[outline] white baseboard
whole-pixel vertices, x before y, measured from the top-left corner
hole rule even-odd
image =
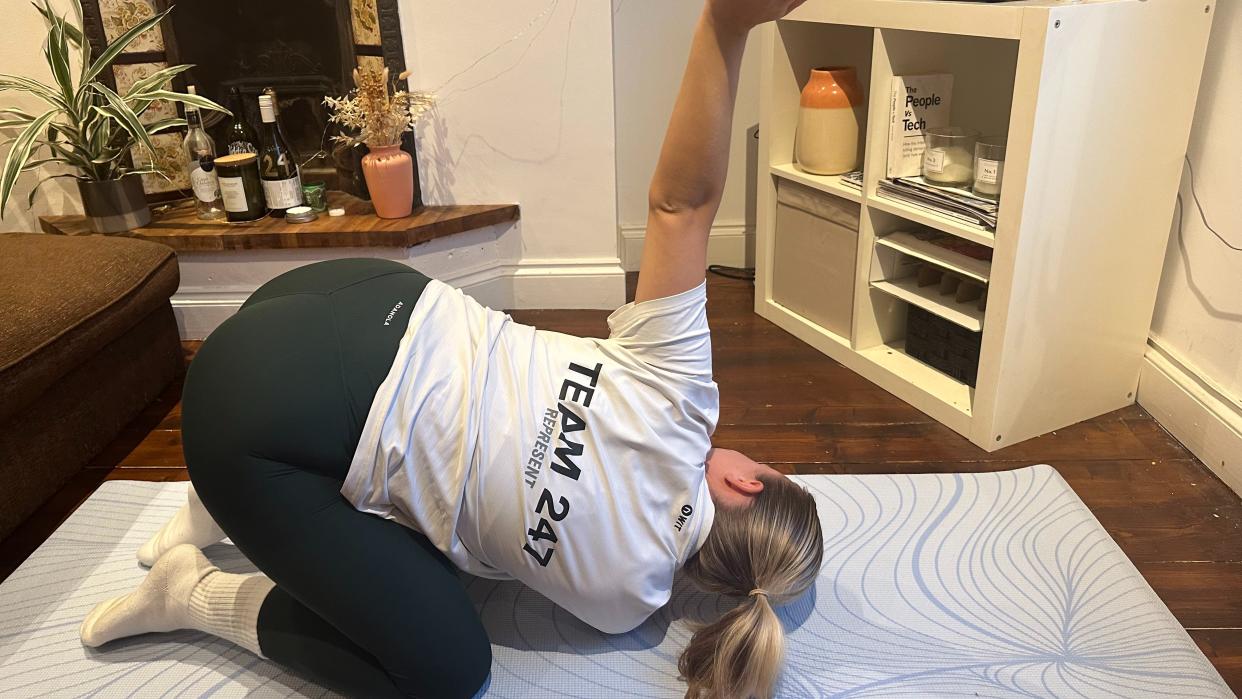
[[[625,304],[625,272],[617,258],[583,259],[570,261],[527,259],[507,270],[511,285],[508,304],[499,307],[509,309],[615,309]]]
[[[1225,393],[1191,365],[1154,341],[1149,343],[1142,367],[1138,391],[1138,401],[1148,412],[1237,493],[1242,494],[1242,401]]]
[[[625,303],[625,273],[617,258],[582,258],[573,260],[552,260],[534,259],[483,265],[436,276],[439,280],[461,289],[483,304],[496,309],[615,309]],[[182,290],[173,296],[172,304],[183,339],[203,339],[228,318],[237,312],[253,290],[229,290],[220,291]]]
[[[236,313],[249,295],[248,293],[184,293],[180,291],[172,297],[171,302],[178,325],[181,338],[185,340],[203,340],[222,323]]]
[[[708,264],[735,267],[752,267],[754,263],[754,231],[742,222],[730,224],[719,224],[712,228],[708,245]],[[647,227],[640,225],[622,225],[619,230],[621,257],[621,264],[626,272],[639,271]]]

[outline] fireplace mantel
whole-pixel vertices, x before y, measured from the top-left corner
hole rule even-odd
[[[427,206],[408,217],[400,219],[379,219],[370,203],[341,192],[330,192],[332,207],[344,207],[346,215],[334,218],[322,213],[317,221],[301,224],[290,224],[279,218],[265,218],[248,224],[230,224],[218,221],[207,222],[196,218],[193,202],[184,202],[156,212],[150,225],[118,235],[161,243],[181,252],[212,252],[240,250],[379,247],[408,248],[454,234],[519,220],[520,212],[518,204]],[[67,235],[92,235],[87,218],[80,216],[45,216],[40,219],[44,233]]]

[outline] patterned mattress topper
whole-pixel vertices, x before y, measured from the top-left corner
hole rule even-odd
[[[1000,473],[932,475],[797,476],[818,498],[826,539],[825,567],[812,593],[780,610],[790,635],[780,697],[1234,697],[1228,688],[1126,557],[1053,468],[1038,466]],[[99,652],[81,647],[76,627],[92,605],[133,588],[145,574],[133,558],[136,550],[184,501],[185,483],[110,482],[102,486],[0,589],[0,697],[59,696],[332,696],[325,690],[229,644],[192,631],[122,640]],[[601,635],[519,584],[470,579],[467,583],[494,644],[494,664],[485,697],[682,697],[675,659],[691,634],[688,622],[717,615],[732,603],[679,585],[670,604],[636,631],[620,636]],[[225,570],[244,572],[254,568],[228,543],[207,548],[207,555]]]

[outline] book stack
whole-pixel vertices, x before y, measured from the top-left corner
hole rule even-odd
[[[930,210],[963,222],[982,226],[987,229],[994,231],[997,223],[998,202],[977,196],[967,189],[930,184],[920,176],[880,180],[877,191],[880,196]]]
[[[855,170],[840,176],[842,184],[857,190],[861,191],[863,187],[863,174],[862,170]]]

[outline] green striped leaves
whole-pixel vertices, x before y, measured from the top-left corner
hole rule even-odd
[[[149,167],[135,170],[126,156],[134,146],[153,152],[152,136],[187,125],[180,117],[145,124],[141,118],[155,102],[168,101],[212,111],[229,112],[205,97],[177,93],[167,89],[171,81],[192,66],[181,65],[164,68],[134,83],[122,96],[102,81],[103,72],[141,35],[156,28],[168,15],[172,7],[133,26],[96,56],[82,28],[83,14],[80,0],[70,0],[71,13],[59,16],[52,8],[51,0],[34,0],[33,5],[48,26],[43,52],[52,76],[51,85],[25,76],[0,74],[0,93],[17,90],[34,96],[46,104],[47,110],[37,115],[18,109],[0,107],[0,131],[16,133],[0,174],[0,216],[4,213],[19,175],[47,165],[60,164],[76,168],[78,174],[52,173],[37,184],[56,177],[73,176],[89,180],[108,180],[150,171]],[[81,68],[75,72],[73,65],[75,51]]]

